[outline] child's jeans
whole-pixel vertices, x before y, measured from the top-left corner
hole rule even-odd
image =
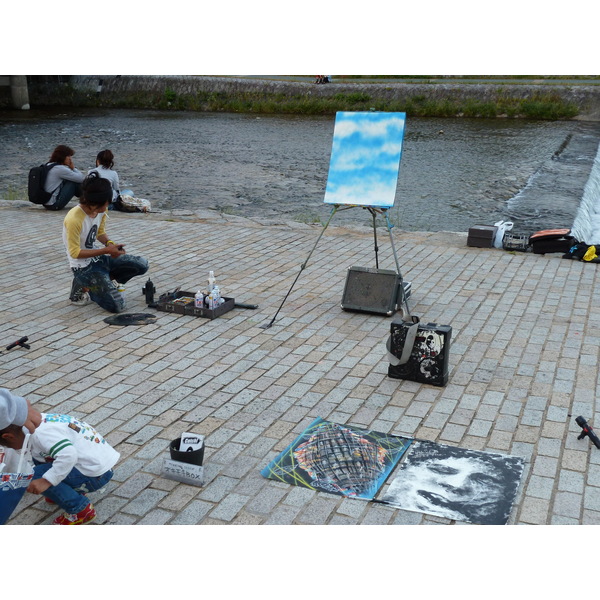
[[[111,479],[113,475],[112,469],[97,477],[92,477],[84,475],[77,469],[73,468],[66,478],[61,481],[58,485],[50,487],[42,494],[58,505],[68,514],[76,514],[83,510],[88,504],[89,500],[82,495],[83,494],[95,491],[106,485]],[[34,464],[34,473],[33,480],[40,479],[52,467],[51,463]]]

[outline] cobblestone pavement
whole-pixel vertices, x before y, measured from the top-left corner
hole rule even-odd
[[[455,524],[451,521],[263,479],[259,471],[317,417],[373,430],[523,457],[526,467],[509,524],[594,524],[600,522],[600,454],[587,438],[579,441],[578,414],[595,423],[600,329],[598,296],[600,277],[597,265],[564,260],[558,254],[538,255],[466,247],[466,234],[393,233],[403,276],[412,283],[411,310],[424,320],[453,326],[449,385],[436,387],[388,378],[385,343],[392,319],[372,314],[344,312],[340,306],[348,266],[375,266],[372,230],[329,227],[271,328],[259,327],[272,319],[319,236],[319,228],[300,224],[262,225],[212,211],[199,215],[111,215],[108,230],[112,239],[151,261],[149,274],[159,294],[176,287],[192,291],[205,284],[208,271],[213,269],[223,292],[241,302],[259,304],[257,311],[237,308],[215,320],[158,312],[146,307],[141,278],[127,284],[128,312],[151,312],[159,317],[154,324],[120,327],[105,324],[107,314],[94,304],[75,308],[67,301],[71,278],[61,241],[63,212],[52,213],[26,203],[0,202],[1,255],[0,282],[2,347],[26,334],[32,349],[17,348],[0,354],[0,385],[26,397],[42,411],[68,413],[94,424],[122,455],[106,491],[90,495],[98,511],[97,524]],[[201,488],[167,479],[160,474],[170,441],[186,430],[206,435],[205,482]],[[59,512],[37,496],[26,494],[9,524],[48,524]],[[386,229],[378,236],[380,268],[395,268]]]

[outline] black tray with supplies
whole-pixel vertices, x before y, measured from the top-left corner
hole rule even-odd
[[[234,298],[223,297],[224,303],[213,309],[196,307],[195,304],[195,293],[181,290],[169,295],[165,298],[161,297],[158,301],[156,307],[158,311],[169,312],[197,317],[214,319],[228,312],[234,308],[235,304]]]

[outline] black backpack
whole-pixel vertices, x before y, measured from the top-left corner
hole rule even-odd
[[[51,197],[53,194],[45,191],[44,186],[48,172],[58,163],[45,163],[41,165],[30,169],[28,179],[28,198],[30,202],[40,205],[46,203]]]

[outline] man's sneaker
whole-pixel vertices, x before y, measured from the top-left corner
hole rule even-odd
[[[72,282],[71,291],[70,289],[69,299],[72,301],[76,301],[83,293],[85,291],[83,287],[76,282],[75,277]]]
[[[54,520],[52,524],[59,525],[81,525],[92,521],[96,516],[96,512],[92,504],[90,502],[83,510],[76,514],[69,514],[65,513]]]
[[[115,280],[112,280],[112,282],[114,286],[120,294],[124,296],[125,292],[125,288],[124,284],[120,283]]]
[[[75,297],[75,299],[71,299],[71,305],[74,306],[84,306],[91,303],[92,301],[88,293],[86,292],[82,292],[81,294]]]
[[[83,306],[88,304],[92,301],[88,293],[88,289],[81,287],[76,284],[75,279],[73,281],[69,298],[72,304],[78,306]]]

